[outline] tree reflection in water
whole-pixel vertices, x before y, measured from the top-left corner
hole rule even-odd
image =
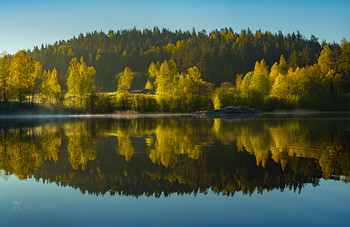
[[[83,193],[98,195],[108,193],[135,196],[145,195],[158,197],[162,195],[190,193],[205,193],[210,190],[219,194],[230,195],[240,191],[245,194],[250,194],[256,191],[260,193],[275,189],[283,190],[287,188],[300,191],[304,185],[310,183],[316,186],[321,178],[348,181],[350,176],[350,163],[349,118],[278,117],[262,117],[255,119],[231,122],[226,120],[189,117],[165,117],[161,118],[109,119],[81,119],[46,122],[39,121],[9,122],[1,125],[0,161],[1,177],[14,174],[20,179],[33,178],[79,189]]]

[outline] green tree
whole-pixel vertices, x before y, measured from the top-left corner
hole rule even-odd
[[[34,76],[34,81],[31,85],[31,96],[32,94],[31,102],[34,102],[35,94],[39,93],[40,92],[39,83],[40,85],[39,81],[41,77],[42,71],[42,66],[40,62],[36,61],[35,63],[34,61],[34,69],[35,67]]]
[[[343,78],[345,83],[344,84],[345,92],[350,92],[350,43],[345,39],[343,39],[340,46],[341,51],[339,59],[339,70],[342,75]]]
[[[161,110],[169,110],[177,106],[174,101],[178,87],[178,77],[179,77],[175,62],[172,60],[168,60],[170,61],[165,61],[160,65],[159,70],[156,64],[151,64],[149,71],[151,76],[156,76],[155,82],[156,88],[156,97]]]
[[[70,65],[68,69],[69,74],[67,79],[68,93],[69,95],[70,93],[73,97],[73,105],[75,108],[76,102],[76,97],[79,91],[79,82],[80,78],[79,71],[79,63],[78,63],[76,58],[73,58],[70,63]]]
[[[156,78],[159,72],[160,67],[160,63],[158,62],[156,63],[152,62],[149,67],[148,71],[150,79],[151,78]]]
[[[288,71],[288,67],[285,59],[283,55],[280,56],[279,65],[279,71],[282,75],[286,75]]]
[[[262,99],[264,98],[269,94],[270,90],[270,83],[268,77],[268,68],[263,58],[260,63],[256,62],[254,70],[254,73],[251,79],[251,81],[249,85],[249,89],[253,92],[252,93],[257,95],[259,97],[253,97],[256,98]]]
[[[156,93],[160,98],[165,97],[173,91],[176,87],[174,83],[175,78],[178,74],[178,73],[175,62],[171,60],[167,61],[164,61],[161,65],[158,72],[155,73],[156,77]]]
[[[288,61],[289,67],[293,68],[291,69],[296,69],[300,64],[300,58],[298,52],[294,49],[292,53],[289,57]]]
[[[126,67],[123,73],[118,74],[119,77],[118,82],[117,97],[118,109],[123,110],[127,110],[131,109],[131,104],[130,95],[128,91],[130,89],[132,82],[133,78],[131,70],[129,67]]]
[[[178,87],[177,89],[178,93],[176,96],[181,97],[181,111],[188,111],[203,110],[208,108],[213,85],[210,83],[206,82],[201,79],[201,74],[197,67],[192,67],[187,70],[187,74],[183,76],[182,74],[179,78]]]
[[[130,89],[133,78],[131,71],[132,70],[128,67],[127,66],[124,70],[124,72],[120,77],[118,83],[118,88],[117,92],[122,93],[126,93]]]
[[[51,73],[51,71],[50,70],[46,72],[45,70],[43,74],[42,75],[42,81],[40,87],[41,93],[43,97],[44,100],[48,102],[53,102],[51,101],[55,100],[57,105],[62,95],[61,88],[59,84],[58,83],[57,74],[57,70],[54,68]]]
[[[238,83],[240,84],[239,87],[241,93],[243,97],[248,98],[249,98],[249,89],[250,91],[249,87],[252,80],[252,78],[254,74],[253,72],[250,72],[248,73],[243,77],[242,82]]]
[[[266,74],[254,74],[253,76],[250,84],[249,87],[250,90],[253,90],[257,92],[263,97],[267,96],[269,94],[270,88],[270,84]]]
[[[80,60],[79,74],[80,74],[79,92],[79,96],[81,104],[81,107],[83,101],[86,97],[87,94],[92,92],[94,85],[94,77],[96,73],[96,71],[94,67],[92,66],[88,67],[85,63],[83,57],[81,57]]]
[[[69,94],[73,95],[73,106],[76,107],[76,97],[78,100],[80,105],[80,109],[84,107],[83,102],[86,98],[86,95],[92,91],[94,84],[94,76],[96,72],[95,68],[92,66],[88,67],[85,63],[83,58],[82,56],[79,63],[76,58],[73,58],[68,69],[69,73],[68,80],[67,78],[68,92]]]

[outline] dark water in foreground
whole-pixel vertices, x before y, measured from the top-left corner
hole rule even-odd
[[[111,118],[57,119],[0,119],[0,226],[24,225],[29,226],[76,225],[80,226],[133,225],[152,226],[235,225],[264,225],[268,226],[305,225],[348,226],[350,208],[350,116],[342,114],[288,116],[284,115],[266,115],[250,119],[235,121],[184,116],[180,117],[171,116],[115,119]]]

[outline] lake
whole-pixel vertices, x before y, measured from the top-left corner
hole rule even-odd
[[[347,226],[350,213],[350,114],[324,114],[286,115],[269,114],[245,119],[224,119],[193,116],[161,115],[73,117],[51,116],[41,117],[12,117],[0,119],[0,226],[32,225],[37,226],[75,225],[82,226],[192,226],[241,225],[292,226],[296,225]]]

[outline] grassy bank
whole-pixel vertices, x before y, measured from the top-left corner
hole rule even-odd
[[[24,103],[15,102],[11,101],[12,102],[0,102],[0,115],[10,115],[17,114],[15,115],[43,114],[67,114],[76,113],[78,112],[74,110],[69,108],[63,107],[58,107],[43,105],[38,104],[34,103],[28,103],[24,102]]]

